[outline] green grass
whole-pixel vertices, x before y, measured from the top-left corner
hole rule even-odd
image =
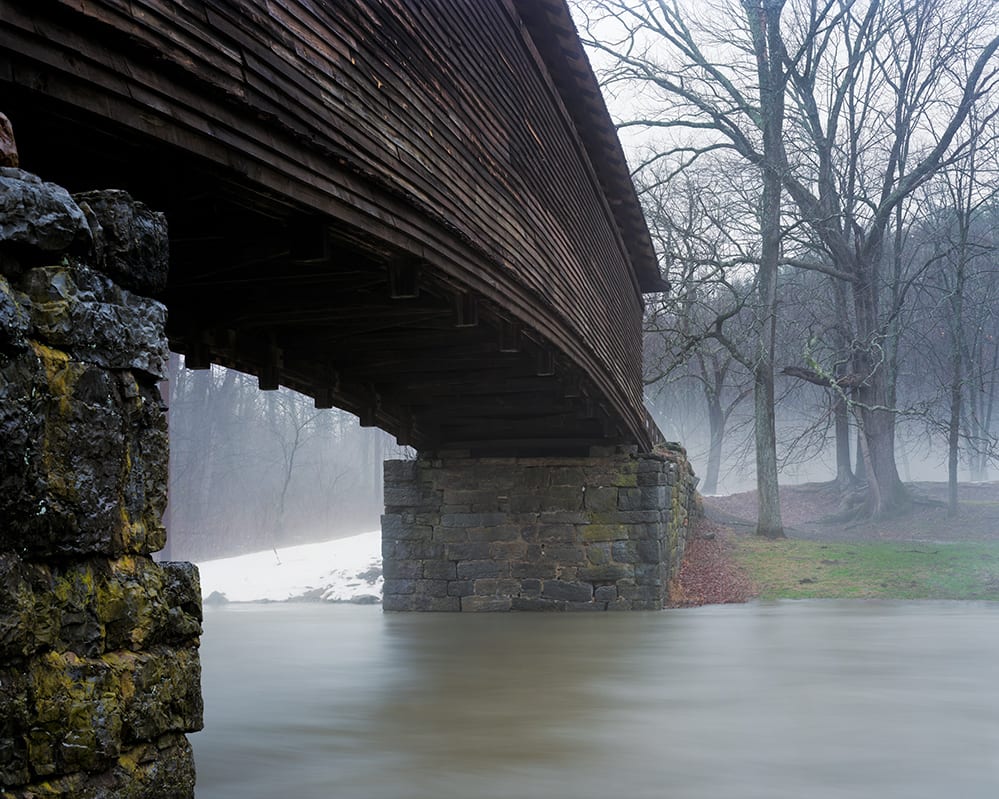
[[[999,543],[931,543],[909,542],[881,543],[839,543],[799,540],[770,541],[740,536],[732,540],[735,562],[745,569],[760,591],[760,598],[862,598],[999,600]]]

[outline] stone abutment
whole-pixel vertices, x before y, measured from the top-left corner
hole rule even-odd
[[[444,611],[575,610],[583,611],[662,609],[667,598],[668,582],[680,561],[695,500],[695,478],[682,448],[673,445],[653,454],[639,454],[632,448],[596,449],[586,458],[474,458],[463,452],[423,457],[410,461],[388,461],[385,467],[385,514],[382,519],[385,610]]]
[[[0,798],[18,799],[39,797],[177,799],[194,796],[194,764],[186,733],[203,725],[198,646],[202,625],[199,575],[191,564],[154,562],[150,555],[164,546],[168,448],[165,409],[156,386],[166,366],[165,307],[151,298],[165,287],[167,260],[166,221],[122,192],[95,192],[71,197],[64,189],[10,166],[0,168]]]

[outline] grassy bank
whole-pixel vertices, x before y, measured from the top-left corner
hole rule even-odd
[[[803,540],[767,541],[741,535],[731,538],[733,560],[750,576],[762,598],[862,598],[999,600],[999,543],[951,543],[891,542],[839,543]]]

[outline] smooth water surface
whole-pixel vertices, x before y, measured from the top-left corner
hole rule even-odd
[[[202,651],[206,730],[191,737],[198,765],[198,799],[593,799],[609,797],[676,799],[885,797],[967,799],[999,797],[999,606],[982,603],[811,601],[750,604],[665,612],[602,614],[383,614],[378,607],[288,604],[231,606],[207,610]]]

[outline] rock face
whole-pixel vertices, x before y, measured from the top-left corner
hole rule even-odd
[[[155,563],[149,555],[164,546],[168,448],[165,409],[156,385],[166,364],[165,307],[145,295],[163,290],[166,276],[166,229],[163,218],[119,192],[91,192],[75,200],[63,189],[14,168],[0,168],[0,520],[0,795],[6,799],[55,796],[75,799],[193,797],[193,758],[184,733],[202,727],[198,641],[201,630],[201,599],[197,570],[189,564]]]

